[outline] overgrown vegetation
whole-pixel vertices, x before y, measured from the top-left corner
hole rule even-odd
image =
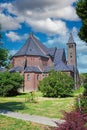
[[[79,88],[73,91],[73,96],[76,97],[83,94],[85,89],[84,86],[80,86]]]
[[[21,77],[19,73],[15,73],[3,72],[4,73],[0,73],[0,96],[13,96],[18,94],[18,89],[22,87],[23,79],[22,75]]]
[[[82,74],[80,75],[80,79],[83,79],[81,80],[83,85],[84,90],[83,88],[83,93],[82,94],[80,93],[79,97],[76,98],[76,109],[80,109],[81,113],[86,114],[87,114],[87,73]],[[79,102],[78,104],[78,100],[79,98]]]
[[[62,124],[58,124],[57,122],[58,128],[55,130],[87,130],[87,74],[81,74],[81,79],[82,77],[81,83],[82,81],[83,86],[82,86],[77,90],[74,91],[74,95],[77,96],[76,99],[73,111],[66,113],[68,112],[64,112],[64,116],[65,122]]]
[[[77,97],[76,100],[76,106],[75,104],[76,110],[78,110],[80,109],[80,112],[83,114],[87,114],[87,96],[79,95],[78,99]]]
[[[61,72],[59,72],[51,71],[49,74],[49,76],[44,78],[41,82],[40,80],[39,87],[40,91],[42,92],[44,97],[64,97],[71,96],[73,91],[72,91],[74,87],[74,82],[72,78],[65,73]]]
[[[78,111],[74,112],[76,111],[71,111],[70,113],[66,113],[65,111],[64,116],[65,122],[62,124],[58,124],[57,122],[58,128],[54,129],[57,130],[87,130],[87,127],[85,125],[87,121],[87,118],[83,117],[85,116],[83,115]]]

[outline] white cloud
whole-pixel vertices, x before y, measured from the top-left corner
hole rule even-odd
[[[21,39],[20,35],[19,37],[17,33],[11,31],[8,33],[6,33],[6,36],[13,42],[18,40],[22,40]]]
[[[70,34],[68,29],[66,34],[65,32],[65,35],[57,35],[50,37],[48,37],[46,42],[44,42],[45,45],[50,46],[50,47],[55,46],[59,48],[65,48],[66,50],[68,40],[69,38],[69,36]]]
[[[75,7],[70,6],[66,6],[68,7],[65,7],[55,12],[56,16],[56,17],[65,19],[66,20],[75,21],[73,20],[78,20],[78,15],[77,17],[76,12],[74,8]]]
[[[9,53],[9,55],[13,55],[12,56],[16,54],[18,50],[12,49],[14,50],[10,50]]]
[[[48,19],[42,20],[32,20],[34,21],[30,20],[27,19],[27,23],[29,23],[32,27],[33,29],[37,31],[46,33],[52,35],[57,34],[64,35],[67,31],[67,29],[65,23],[60,20],[54,20],[54,21],[49,18]]]
[[[27,9],[32,10],[42,10],[47,9],[51,8],[49,9],[59,8],[59,9],[69,5],[72,5],[73,2],[76,2],[76,0],[60,0],[62,1],[58,0],[54,0],[56,1],[50,0],[43,0],[45,1],[37,0],[32,0],[34,1],[28,0],[23,1],[25,0],[16,0],[15,5],[16,6],[18,10],[22,10],[22,11]]]
[[[76,2],[76,0],[64,0],[58,1],[60,0],[55,0],[55,2],[52,0],[43,0],[45,1],[37,0],[32,1],[30,0],[16,0],[16,2],[10,3],[4,3],[0,5],[1,10],[2,8],[2,14],[1,12],[0,16],[2,27],[5,30],[13,30],[21,28],[21,23],[26,23],[36,31],[42,32],[48,34],[63,34],[67,32],[67,28],[65,22],[61,20],[63,19],[66,20],[78,20],[78,18],[75,12],[75,10],[73,6],[72,7],[73,2]],[[3,15],[3,10],[6,9],[8,15],[4,14]],[[11,16],[11,14],[15,16],[16,17]],[[64,30],[63,32],[60,30]]]
[[[87,71],[87,59],[86,61],[87,57],[87,54],[79,54],[78,57],[78,64],[79,72],[82,73],[86,73]]]
[[[18,20],[17,19],[10,16],[6,16],[5,14],[1,13],[0,16],[0,22],[2,26],[2,30],[15,30],[21,28],[21,25],[20,25]]]
[[[9,3],[4,3],[0,4],[0,22],[2,25],[3,30],[10,30],[10,32],[5,35],[12,41],[19,41],[25,38],[27,39],[28,35],[29,34],[20,35],[12,31],[12,30],[16,30],[23,27],[22,26],[21,23],[25,23],[35,31],[44,33],[48,35],[49,37],[49,38],[47,42],[44,44],[52,46],[65,47],[68,40],[69,35],[65,20],[72,21],[77,21],[79,20],[77,14],[76,16],[75,8],[72,6],[74,2],[78,1],[76,0],[54,0],[56,1],[50,0],[14,0],[17,2]],[[74,39],[77,45],[77,50],[78,64],[80,72],[87,72],[86,66],[87,64],[86,59],[87,59],[86,55],[87,51],[87,47],[85,43],[82,41],[80,39],[77,34],[78,32],[77,28],[74,27],[73,30]],[[53,35],[53,37],[51,37],[49,36]],[[4,12],[5,9],[5,14]],[[56,37],[55,35],[56,33]]]
[[[6,35],[12,42],[19,41],[23,40],[28,38],[28,34],[25,34],[22,36],[14,32],[10,31],[9,33],[6,33]]]
[[[0,4],[0,22],[2,26],[2,30],[16,30],[20,28],[21,28],[21,23],[25,22],[24,21],[24,17],[20,15],[20,16],[19,18],[19,14],[14,6],[10,3],[4,3]],[[3,12],[5,9],[5,13]]]

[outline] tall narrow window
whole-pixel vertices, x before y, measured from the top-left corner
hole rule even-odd
[[[30,78],[30,74],[27,75],[27,79],[29,82]]]
[[[72,51],[70,54],[70,58],[72,58]]]
[[[37,75],[37,80],[39,80],[39,75]]]

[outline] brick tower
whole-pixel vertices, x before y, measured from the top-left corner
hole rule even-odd
[[[77,67],[77,62],[76,49],[76,43],[75,43],[71,32],[70,35],[67,45],[68,53],[68,64],[71,65],[73,65],[76,69]]]
[[[76,43],[75,43],[71,32],[70,35],[67,45],[68,57],[68,65],[73,66],[74,74],[75,88],[76,90],[78,88],[79,84],[78,85],[79,81],[79,73],[77,67],[77,61],[76,48]]]

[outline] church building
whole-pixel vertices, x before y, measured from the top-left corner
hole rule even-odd
[[[35,91],[38,89],[38,85],[39,81],[43,79],[44,77],[48,76],[50,70],[54,69],[56,71],[61,71],[66,73],[70,76],[72,76],[75,81],[75,87],[77,87],[78,78],[79,76],[77,68],[77,64],[76,49],[76,43],[75,43],[72,35],[71,33],[68,41],[67,44],[68,59],[66,61],[66,57],[65,50],[63,49],[59,49],[56,47],[52,48],[48,48],[44,45],[31,33],[28,39],[21,49],[13,56],[11,62],[13,66],[14,67],[10,69],[10,72],[18,72],[22,75],[24,76],[24,85],[23,90],[24,92]]]

